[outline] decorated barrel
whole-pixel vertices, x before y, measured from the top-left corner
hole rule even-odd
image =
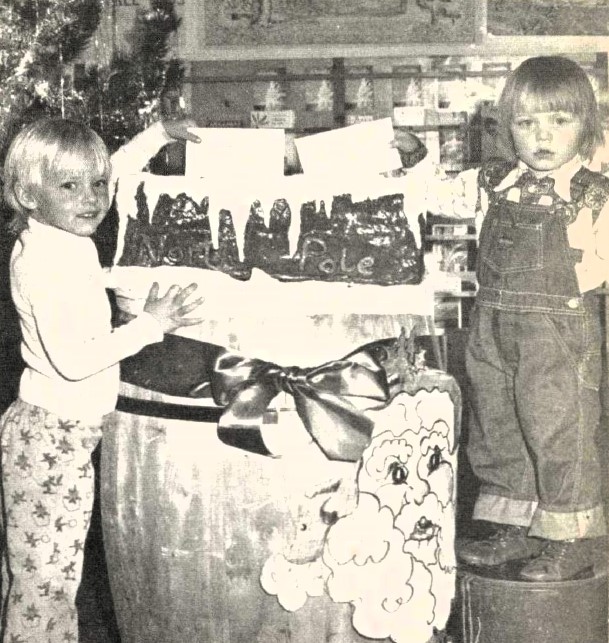
[[[223,383],[246,366],[247,358],[222,346],[172,337],[129,362],[118,409],[105,426],[102,453],[102,508],[104,537],[112,592],[122,643],[140,643],[144,641],[238,643],[291,641],[296,643],[386,641],[421,643],[438,640],[447,622],[455,591],[454,526],[458,421],[461,411],[459,389],[451,376],[424,363],[422,351],[413,340],[397,339],[409,316],[360,315],[356,332],[353,317],[319,316],[310,321],[321,344],[349,336],[352,350],[327,363],[281,367],[278,351],[272,364],[255,360],[253,389],[240,388],[237,397],[210,396],[209,389],[221,371]],[[260,373],[280,373],[281,389],[257,421],[247,421],[248,405],[261,396]],[[197,392],[184,396],[184,383]],[[316,338],[311,334],[304,338],[307,346]]]
[[[460,399],[456,383],[444,372],[427,367],[413,336],[431,331],[420,321],[433,315],[433,291],[422,282],[426,206],[415,177],[349,177],[231,177],[227,182],[198,179],[194,177],[156,177],[144,174],[121,177],[117,191],[118,241],[111,274],[121,312],[138,314],[154,281],[163,293],[173,284],[196,283],[205,300],[196,325],[182,328],[123,364],[123,387],[118,409],[105,428],[102,452],[102,518],[112,592],[123,643],[195,643],[352,642],[376,640],[425,643],[439,637],[447,622],[455,590],[454,531],[456,449]]]

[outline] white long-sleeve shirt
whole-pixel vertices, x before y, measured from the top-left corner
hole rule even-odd
[[[26,365],[20,381],[19,395],[24,401],[46,409],[63,418],[98,422],[102,416],[114,409],[118,393],[120,360],[136,353],[148,344],[163,340],[163,332],[157,321],[149,314],[143,313],[129,323],[116,329],[111,328],[111,311],[106,292],[105,273],[101,268],[93,241],[38,222],[30,218],[27,229],[22,232],[13,249],[10,266],[11,292],[19,317],[22,336],[21,352]],[[116,179],[120,174],[141,167],[164,145],[171,140],[159,123],[140,134],[112,156],[112,178],[109,189],[113,190]]]
[[[425,191],[428,211],[450,217],[475,219],[477,233],[488,210],[489,196],[478,188],[478,168],[464,171],[453,177],[448,177],[426,160],[413,168],[408,172],[421,177],[420,184],[425,186]],[[582,260],[575,266],[580,290],[583,293],[598,287],[609,280],[609,202],[607,202],[593,223],[591,209],[585,206],[578,213],[574,221],[567,226],[568,241],[571,247],[582,251]],[[564,201],[571,202],[570,184],[572,179],[583,164],[579,158],[575,158],[549,174],[555,181],[555,191]],[[511,188],[517,180],[528,168],[523,162],[519,163],[494,190],[501,191]],[[514,188],[508,192],[507,198],[514,201],[519,201],[519,190]]]

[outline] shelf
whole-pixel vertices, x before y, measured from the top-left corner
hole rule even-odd
[[[466,71],[449,71],[439,70],[415,72],[411,71],[400,71],[390,72],[372,71],[368,72],[360,71],[349,72],[347,68],[335,76],[330,72],[294,73],[284,73],[280,74],[267,72],[260,72],[257,76],[247,75],[189,75],[184,78],[184,82],[192,84],[205,83],[245,83],[262,82],[274,80],[289,81],[301,81],[330,80],[336,77],[342,80],[370,78],[371,79],[409,79],[414,78],[448,80],[458,80],[481,77],[486,78],[501,78],[505,76],[505,70],[500,71],[484,70]]]
[[[436,298],[471,298],[476,297],[477,293],[473,291],[460,291],[462,292],[444,291],[436,290],[434,293]]]
[[[427,235],[425,238],[426,241],[444,242],[453,242],[466,241],[468,242],[473,241],[477,241],[477,234],[467,234],[465,235]]]
[[[454,274],[458,274],[462,281],[467,281],[473,283],[475,283],[477,278],[476,276],[476,272],[475,271],[471,271],[467,270],[469,271],[465,271],[458,273]]]
[[[543,45],[539,36],[498,36],[488,35],[481,38],[480,42],[471,43],[467,42],[415,42],[404,44],[332,44],[284,46],[270,45],[240,46],[236,45],[222,46],[202,45],[202,40],[194,35],[193,29],[184,40],[180,42],[180,56],[190,61],[200,62],[219,61],[267,60],[283,59],[287,58],[305,60],[312,58],[329,59],[340,57],[357,59],[375,57],[406,58],[424,56],[517,56],[538,55],[542,49],[546,56],[552,54],[602,52],[609,50],[609,36],[543,36]],[[192,3],[193,11],[197,3]]]

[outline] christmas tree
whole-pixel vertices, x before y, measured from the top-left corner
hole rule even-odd
[[[174,113],[180,108],[167,99],[170,95],[178,96],[183,76],[183,66],[177,58],[170,56],[170,36],[179,27],[179,19],[175,12],[173,0],[150,0],[149,9],[140,8],[136,15],[132,38],[132,49],[128,52],[115,52],[109,67],[89,66],[77,85],[85,97],[90,126],[101,135],[112,152],[153,122],[170,113]]]
[[[403,102],[405,106],[419,106],[423,105],[423,101],[422,90],[420,79],[414,79],[414,78],[409,81],[404,93]]]
[[[150,0],[149,9],[139,9],[133,31],[132,50],[127,53],[115,53],[107,67],[89,65],[77,83],[73,83],[73,67],[97,28],[104,0],[5,0],[0,7],[0,147],[0,164],[11,138],[24,124],[42,116],[60,116],[85,121],[100,134],[112,151],[167,111],[162,97],[179,88],[184,70],[178,60],[169,58],[169,37],[179,25],[172,0]]]
[[[357,109],[366,110],[372,109],[374,105],[374,93],[372,81],[368,78],[363,78],[359,85],[356,98],[356,105]]]
[[[14,134],[24,123],[44,115],[59,115],[69,117],[81,115],[83,107],[82,98],[72,85],[69,64],[86,44],[96,28],[100,13],[100,0],[10,0],[0,5],[0,114],[0,137],[1,163],[8,143]]]
[[[178,94],[184,70],[177,59],[169,57],[169,36],[179,27],[172,0],[150,0],[149,9],[140,8],[137,14],[131,40],[132,48],[128,53],[113,53],[106,65],[84,65],[79,58],[97,29],[102,11],[108,4],[108,0],[0,0],[0,167],[3,162],[10,141],[23,125],[44,116],[58,116],[84,121],[99,133],[112,151],[156,120],[169,112],[176,112],[175,106],[168,106],[166,98],[171,93]],[[0,235],[7,243],[0,243],[0,268],[4,263],[11,240],[6,235]],[[5,223],[11,216],[0,198],[0,218]],[[83,73],[73,81],[75,68],[80,68]],[[9,297],[0,287],[0,300]],[[164,165],[157,160],[156,166]]]
[[[330,81],[324,78],[320,83],[316,98],[316,111],[332,111],[334,100],[334,94],[332,85]]]
[[[280,110],[284,108],[286,94],[279,82],[275,81],[270,81],[265,94],[265,109],[269,111]]]

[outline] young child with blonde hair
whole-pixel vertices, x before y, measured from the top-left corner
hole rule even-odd
[[[0,423],[4,549],[2,584],[2,640],[35,643],[79,641],[75,600],[81,577],[84,548],[93,501],[94,487],[91,454],[101,437],[102,417],[114,409],[119,387],[119,361],[154,342],[160,342],[166,332],[201,320],[187,316],[201,304],[200,298],[188,301],[197,286],[173,286],[161,297],[156,284],[152,287],[142,314],[120,328],[112,329],[110,306],[105,289],[104,275],[91,237],[107,213],[116,175],[144,165],[162,146],[174,139],[199,140],[188,131],[191,121],[172,121],[153,125],[110,158],[102,139],[84,124],[61,119],[43,119],[23,129],[11,143],[4,165],[4,197],[15,213],[11,227],[19,233],[10,261],[11,294],[18,314],[22,336],[21,351],[26,365],[20,381],[18,399],[7,409]]]
[[[520,578],[532,581],[559,581],[592,573],[595,563],[605,560],[606,528],[602,495],[601,460],[598,445],[602,344],[600,299],[593,290],[609,279],[609,178],[586,167],[603,138],[596,98],[586,73],[577,63],[560,55],[527,59],[509,76],[499,101],[500,129],[514,160],[493,162],[444,181],[430,179],[426,188],[431,212],[476,218],[479,235],[476,306],[471,316],[466,361],[473,418],[467,449],[472,469],[481,484],[473,517],[494,527],[488,535],[460,543],[457,552],[460,559],[474,566],[493,566],[520,560]]]

